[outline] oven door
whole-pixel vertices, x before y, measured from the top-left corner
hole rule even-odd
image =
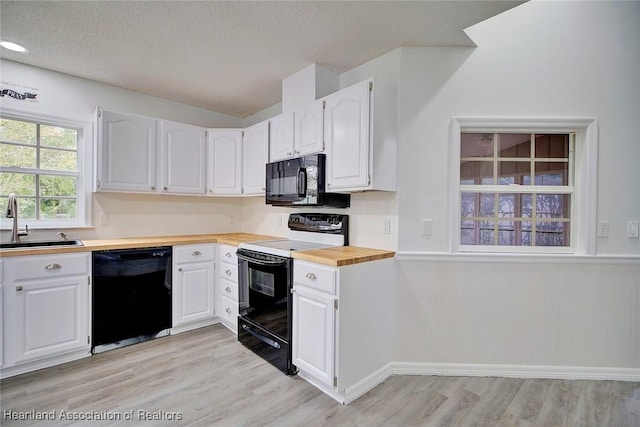
[[[239,313],[241,318],[247,319],[264,329],[269,331],[284,340],[289,341],[290,325],[290,304],[291,296],[290,291],[292,279],[292,258],[281,257],[243,249],[238,249],[237,254],[239,266]]]

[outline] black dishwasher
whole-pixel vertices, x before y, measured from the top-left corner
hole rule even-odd
[[[92,300],[92,352],[96,353],[167,335],[172,323],[171,281],[172,271],[172,247],[155,247],[153,248],[98,251],[92,252],[93,279]]]

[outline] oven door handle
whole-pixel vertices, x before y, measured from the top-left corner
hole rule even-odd
[[[271,261],[260,260],[244,255],[237,253],[237,258],[245,261],[260,265],[273,267],[276,266],[285,266],[287,262],[287,260],[283,260]]]
[[[263,342],[277,349],[281,347],[279,343],[271,339],[264,336],[251,328],[245,324],[243,324],[242,327],[247,332]]]

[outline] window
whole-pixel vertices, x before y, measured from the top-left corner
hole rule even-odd
[[[34,121],[5,117],[0,119],[0,207],[6,206],[9,194],[16,193],[18,200],[18,216],[21,223],[26,222],[31,226],[72,226],[83,225],[85,221],[83,180],[82,143],[83,127],[79,126]]]
[[[528,120],[454,119],[452,135],[454,169],[453,206],[457,214],[452,221],[452,237],[453,249],[459,251],[488,252],[585,253],[595,253],[595,234],[596,128],[594,119]]]
[[[543,246],[570,247],[570,215],[573,190],[572,163],[572,136],[568,134],[506,133],[484,133],[462,132],[460,139],[460,178],[461,210],[460,245],[525,246]]]

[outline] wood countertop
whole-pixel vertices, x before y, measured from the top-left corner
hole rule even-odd
[[[136,237],[96,240],[83,240],[84,246],[33,247],[1,250],[0,257],[53,254],[96,251],[105,250],[124,249],[206,243],[217,243],[237,246],[241,243],[249,242],[284,239],[283,237],[278,237],[248,233],[220,233],[218,234],[183,235],[144,237]],[[297,251],[292,254],[293,258],[337,267],[395,257],[395,252],[391,251],[349,246]]]
[[[382,250],[350,246],[341,246],[321,249],[305,250],[293,252],[293,258],[326,265],[337,267],[391,258],[395,256],[395,251]]]
[[[26,248],[8,249],[0,251],[0,256],[4,257],[11,256],[34,255],[80,252],[120,249],[139,248],[161,246],[168,246],[188,244],[211,243],[218,243],[236,246],[244,242],[248,242],[279,239],[278,237],[246,233],[222,233],[218,234],[184,235],[144,237],[137,237],[97,240],[83,240],[84,246],[33,247]]]

